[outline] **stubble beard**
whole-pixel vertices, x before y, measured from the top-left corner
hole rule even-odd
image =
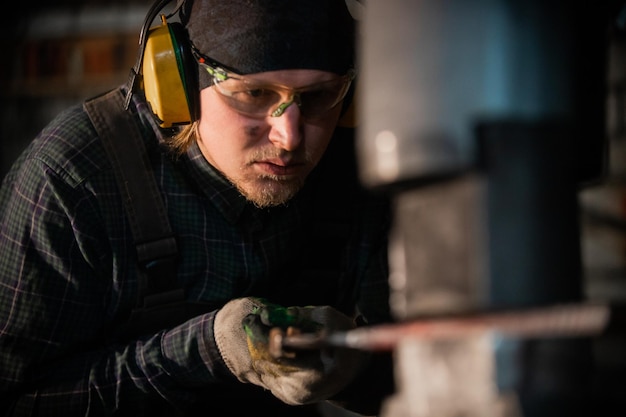
[[[246,199],[257,207],[262,208],[274,207],[286,204],[295,196],[304,185],[305,181],[305,176],[290,177],[252,172],[253,173],[245,173],[237,180],[231,180],[238,190]],[[256,155],[246,167],[247,168],[254,163],[253,161],[262,159],[268,155]],[[307,154],[303,156],[307,164],[311,164],[311,156]]]
[[[250,202],[259,208],[265,208],[283,205],[292,199],[304,185],[304,180],[300,179],[301,178],[285,180],[276,176],[268,175],[261,175],[252,180],[240,181],[235,184],[241,194]]]

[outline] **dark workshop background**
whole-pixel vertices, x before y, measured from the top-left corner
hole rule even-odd
[[[136,58],[139,31],[147,10],[152,2],[144,0],[61,0],[35,6],[30,2],[14,2],[14,12],[5,15],[0,40],[5,55],[0,66],[0,175],[4,176],[19,153],[58,112],[72,104],[124,82]],[[626,301],[626,10],[616,1],[607,15],[606,41],[607,45],[606,68],[606,137],[597,140],[607,142],[606,173],[599,181],[581,186],[579,194],[581,230],[581,244],[586,296],[591,300]],[[599,345],[597,366],[605,384],[613,392],[626,392],[626,358],[622,344]]]

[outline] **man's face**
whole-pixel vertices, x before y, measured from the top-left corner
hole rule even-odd
[[[328,145],[341,112],[341,103],[318,117],[303,117],[301,110],[296,103],[289,105],[280,116],[250,115],[235,109],[225,96],[213,86],[201,90],[201,114],[199,122],[199,146],[206,160],[231,181],[248,200],[261,207],[275,206],[284,203],[294,196],[304,183],[305,179],[320,160]],[[297,89],[336,79],[337,75],[329,72],[314,70],[281,70],[248,75],[244,77],[259,86],[268,85]],[[289,101],[289,92],[285,92],[281,102]]]

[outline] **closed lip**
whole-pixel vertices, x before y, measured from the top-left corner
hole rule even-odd
[[[294,175],[298,174],[305,164],[302,162],[291,160],[285,160],[277,158],[258,161],[255,163],[263,170],[274,175]]]

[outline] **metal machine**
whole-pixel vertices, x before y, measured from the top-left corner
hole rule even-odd
[[[369,187],[393,195],[394,223],[390,247],[391,305],[396,318],[403,323],[423,323],[433,319],[443,334],[426,338],[424,328],[411,330],[410,324],[397,328],[390,347],[394,350],[398,392],[386,402],[383,417],[513,417],[600,415],[592,392],[592,336],[604,330],[613,311],[605,306],[585,311],[581,269],[577,198],[578,187],[602,176],[604,167],[604,105],[606,4],[585,5],[566,1],[522,0],[389,0],[366,2],[361,22],[362,32],[358,152],[362,181]],[[573,310],[556,319],[547,307],[566,305]],[[534,333],[524,333],[531,312],[536,312]],[[481,325],[492,324],[474,332],[475,316]]]

